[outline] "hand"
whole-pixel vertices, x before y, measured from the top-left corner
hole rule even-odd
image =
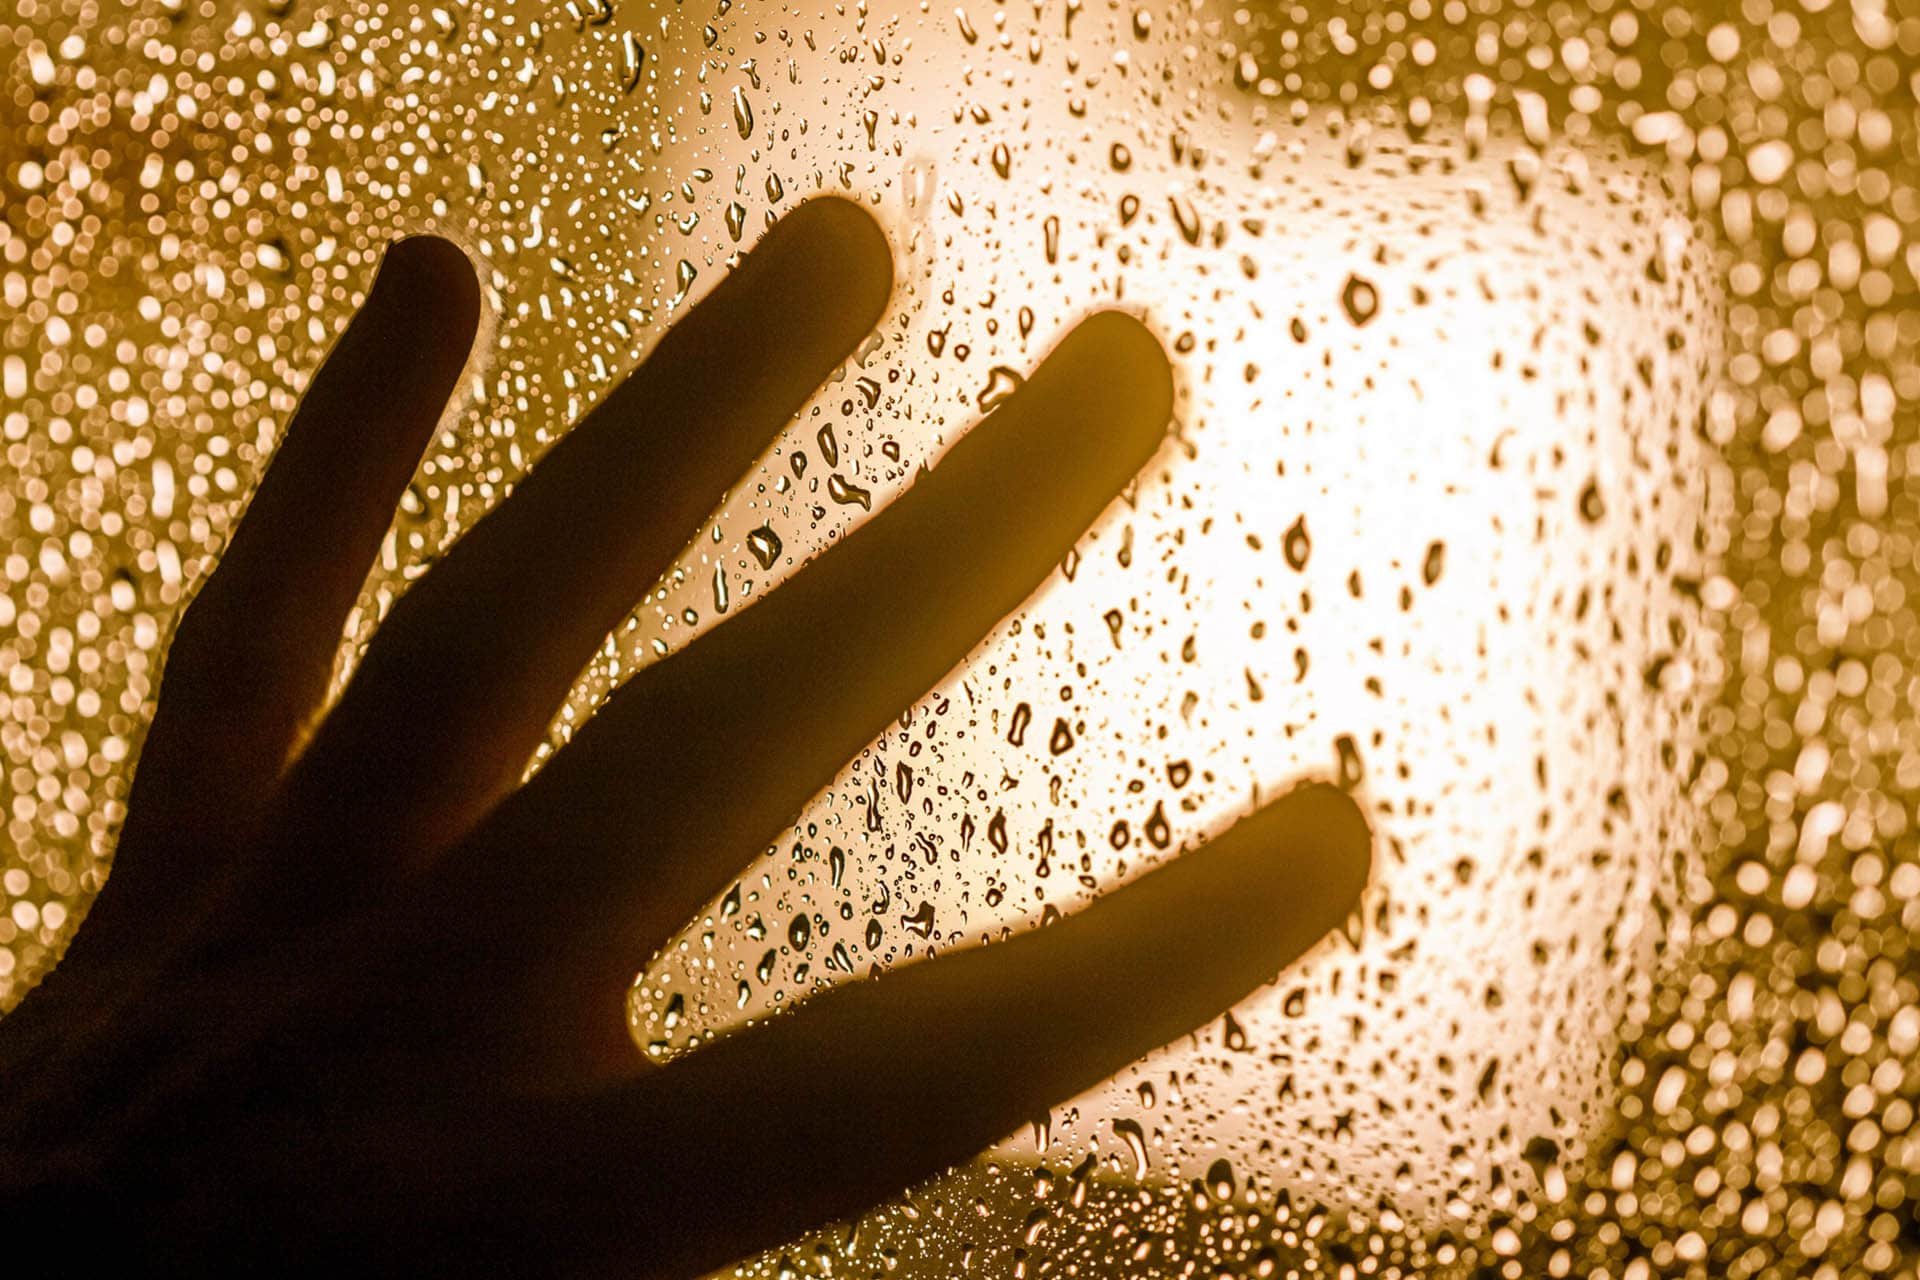
[[[25,1215],[74,1262],[153,1270],[584,1271],[689,1276],[861,1209],[967,1156],[1266,982],[1345,916],[1368,875],[1370,833],[1354,804],[1330,786],[1298,788],[1211,843],[1049,928],[846,986],[659,1069],[628,1038],[624,999],[638,961],[664,942],[853,755],[1042,581],[1085,525],[1156,451],[1171,408],[1171,372],[1157,343],[1134,319],[1102,312],[1076,327],[1026,383],[899,499],[762,602],[631,679],[529,783],[520,778],[579,669],[678,553],[717,499],[878,319],[891,291],[889,250],[857,205],[819,198],[793,213],[393,609],[337,703],[322,712],[347,613],[467,358],[481,308],[472,268],[448,242],[417,237],[390,248],[363,308],[315,378],[226,553],[177,628],[109,882],[65,960],[0,1028],[0,1217]]]

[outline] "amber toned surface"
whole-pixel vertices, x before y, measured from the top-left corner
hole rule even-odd
[[[491,319],[461,395],[403,505],[344,652],[348,662],[405,583],[498,497],[777,213],[824,189],[866,200],[894,232],[902,289],[876,343],[804,413],[587,673],[556,741],[621,677],[757,597],[899,490],[1086,309],[1117,304],[1141,313],[1175,354],[1182,439],[1040,598],[854,765],[652,974],[637,1033],[666,1047],[834,982],[1068,908],[1242,812],[1254,787],[1347,757],[1388,839],[1367,920],[1220,1026],[1005,1144],[998,1169],[936,1184],[824,1246],[836,1274],[910,1265],[1147,1274],[1319,1270],[1581,1276],[1914,1274],[1919,1019],[1908,940],[1920,920],[1912,809],[1920,783],[1913,657],[1916,144],[1913,93],[1920,15],[1867,4],[1202,6],[666,6],[15,5],[0,32],[0,403],[5,439],[0,665],[8,685],[0,973],[15,999],[68,937],[104,873],[169,626],[232,526],[295,399],[393,234],[438,229],[482,263]],[[1072,1202],[1088,1158],[1102,1187],[1144,1175],[1148,1189]]]

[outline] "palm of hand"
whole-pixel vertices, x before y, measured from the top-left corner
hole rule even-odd
[[[0,1028],[0,1204],[73,1228],[78,1256],[160,1269],[561,1269],[689,1276],[863,1207],[975,1151],[1046,1107],[1203,1021],[1268,978],[1344,916],[1367,875],[1369,833],[1350,800],[1324,785],[1298,788],[1207,846],[1049,929],[846,987],[659,1070],[626,1037],[623,997],[636,960],[666,940],[852,754],[1022,600],[1157,446],[1172,400],[1165,356],[1138,322],[1107,312],[1081,323],[1022,388],[895,503],[763,602],[630,681],[529,784],[519,779],[575,675],[725,489],[877,319],[890,291],[889,252],[857,206],[822,198],[798,209],[393,610],[343,695],[317,724],[345,617],[469,352],[480,308],[471,268],[445,241],[410,239],[391,250],[365,306],[312,385],[242,525],[176,633],[109,885],[63,964]]]

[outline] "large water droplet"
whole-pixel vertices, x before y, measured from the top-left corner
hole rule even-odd
[[[763,570],[770,570],[778,560],[783,548],[782,542],[770,525],[763,525],[749,532],[746,541],[749,549],[757,562]]]
[[[754,118],[751,106],[740,86],[735,86],[732,91],[733,110],[736,127],[740,137],[744,140],[751,138],[754,124]]]
[[[1023,377],[1013,369],[1002,365],[990,369],[988,385],[979,393],[978,403],[981,412],[989,412],[1011,398],[1024,383]]]

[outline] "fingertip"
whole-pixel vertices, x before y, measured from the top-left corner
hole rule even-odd
[[[1100,310],[1082,321],[1062,344],[1061,354],[1068,355],[1071,364],[1085,371],[1085,388],[1098,400],[1097,413],[1149,454],[1157,446],[1172,415],[1174,390],[1172,366],[1158,338],[1141,320],[1121,310]]]
[[[1302,870],[1311,874],[1320,891],[1316,896],[1339,916],[1327,925],[1331,928],[1352,909],[1371,879],[1373,833],[1360,807],[1346,790],[1326,782],[1309,782],[1296,787],[1274,808],[1299,850],[1295,857],[1302,865]]]
[[[888,239],[876,219],[857,202],[840,196],[824,195],[806,201],[777,224],[774,235],[797,237],[813,260],[814,269],[826,277],[826,285],[842,295],[847,313],[859,321],[863,332],[878,322],[890,298],[893,282],[893,256]]]
[[[1092,313],[1082,325],[1109,359],[1130,390],[1136,393],[1145,410],[1164,421],[1170,415],[1173,395],[1173,373],[1171,363],[1159,339],[1141,319],[1124,311],[1108,309]]]
[[[404,307],[421,330],[430,327],[436,335],[470,341],[479,319],[481,298],[478,277],[465,252],[449,239],[433,234],[415,234],[394,241],[384,252],[368,302]]]

